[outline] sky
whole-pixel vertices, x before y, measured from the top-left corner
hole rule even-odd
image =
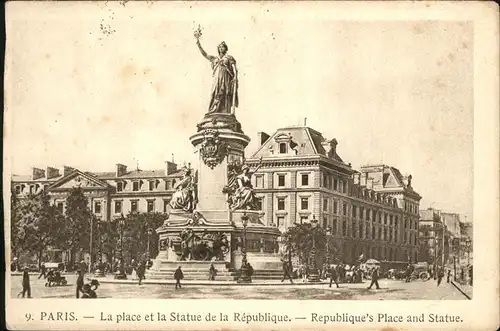
[[[337,150],[343,160],[357,168],[363,165],[385,163],[413,176],[412,186],[422,195],[421,209],[431,206],[449,212],[462,213],[472,220],[473,156],[473,26],[465,21],[337,20],[324,11],[293,12],[293,8],[284,9],[276,4],[247,4],[249,9],[234,11],[235,4],[225,4],[215,8],[202,3],[78,3],[48,3],[35,4],[7,15],[6,102],[7,108],[5,118],[6,160],[15,174],[30,174],[33,167],[70,165],[85,171],[114,171],[116,162],[143,169],[162,169],[173,153],[176,163],[194,162],[195,158],[189,139],[208,107],[211,78],[210,63],[198,53],[193,35],[194,27],[203,27],[202,45],[209,54],[216,54],[216,45],[225,40],[239,68],[240,106],[235,112],[245,132],[252,140],[247,149],[248,156],[257,149],[257,132],[263,131],[271,134],[281,127],[303,124],[305,116],[308,126],[339,142]]]

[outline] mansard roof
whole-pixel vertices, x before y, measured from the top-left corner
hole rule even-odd
[[[344,163],[341,157],[336,152],[336,146],[337,142],[333,140],[330,141],[324,138],[321,133],[309,127],[299,126],[288,127],[280,128],[263,143],[252,156],[251,158],[283,156],[283,154],[278,154],[278,142],[287,142],[293,156],[306,156],[321,155],[339,162]],[[330,146],[333,144],[331,152],[325,150],[325,146]]]

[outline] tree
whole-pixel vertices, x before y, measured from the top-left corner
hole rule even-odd
[[[150,243],[150,256],[155,257],[158,253],[158,245],[157,245],[159,237],[155,230],[160,227],[168,216],[166,213],[161,213],[156,212],[152,213],[131,213],[126,216],[125,221],[125,225],[123,234],[124,238],[123,247],[124,260],[129,261],[132,259],[140,260],[144,257],[147,251],[147,246],[148,238],[147,231],[149,227],[153,230]]]
[[[327,240],[327,236],[325,230],[319,226],[314,227],[309,223],[303,223],[289,228],[285,234],[285,237],[287,246],[291,248],[291,253],[299,258],[299,264],[307,264],[310,259],[312,248],[315,247],[315,260],[314,262],[316,266],[320,266],[326,261],[327,249],[327,243],[329,244],[328,251],[331,261],[336,254],[336,249],[333,240]]]
[[[48,194],[44,191],[37,195],[31,195],[22,200],[18,200],[15,213],[16,222],[11,229],[16,242],[16,249],[31,253],[36,255],[40,266],[44,251],[50,246],[58,246],[64,233],[65,222],[63,217],[55,206],[51,207]]]
[[[20,207],[20,202],[14,191],[11,192],[10,217],[10,230],[11,238],[10,236],[11,248],[11,252],[12,256],[17,256],[20,252],[20,247],[19,226],[21,218]]]
[[[88,204],[88,199],[84,196],[83,191],[80,187],[72,189],[66,200],[66,211],[65,215],[66,219],[65,238],[65,246],[71,250],[71,264],[75,263],[75,253],[79,251],[85,251],[89,249],[90,241],[90,223],[93,216]]]

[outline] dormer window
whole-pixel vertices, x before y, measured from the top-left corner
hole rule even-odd
[[[21,188],[18,184],[18,186],[15,186],[15,190],[16,194],[20,194],[21,192]]]
[[[118,182],[116,188],[117,192],[119,192],[123,191],[123,182]]]
[[[287,152],[287,144],[285,143],[279,143],[279,153],[282,154],[286,154]]]
[[[133,184],[133,191],[139,191],[139,183],[138,181],[134,181]]]

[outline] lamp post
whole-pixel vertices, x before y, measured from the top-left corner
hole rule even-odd
[[[115,276],[114,278],[117,279],[127,279],[127,274],[126,276],[125,270],[123,254],[123,232],[125,224],[125,220],[123,216],[119,219],[120,235],[120,249],[119,254],[120,258],[119,271]]]
[[[97,231],[97,237],[98,243],[97,250],[98,248],[97,256],[98,260],[94,274],[95,277],[104,277],[104,271],[102,267],[102,246],[101,233],[102,225],[99,219],[96,221]]]
[[[146,259],[149,263],[150,257],[150,246],[151,236],[153,232],[153,230],[152,228],[148,228],[147,231],[148,239],[147,244],[147,248]]]
[[[327,238],[326,245],[327,245],[326,250],[326,262],[329,266],[330,264],[330,241],[331,231],[331,227],[328,226],[326,229],[326,240]]]
[[[311,233],[313,242],[313,246],[311,250],[310,255],[309,272],[307,278],[308,282],[320,282],[318,270],[316,264],[316,247],[315,238],[316,228],[318,224],[318,222],[315,217],[315,215],[313,215],[313,219],[311,221]]]
[[[243,246],[241,250],[242,252],[242,262],[240,270],[240,274],[238,279],[237,282],[240,283],[251,283],[252,281],[251,277],[249,274],[248,270],[248,265],[246,251],[246,228],[248,224],[248,221],[249,217],[248,217],[245,212],[244,214],[241,218],[243,227]]]

